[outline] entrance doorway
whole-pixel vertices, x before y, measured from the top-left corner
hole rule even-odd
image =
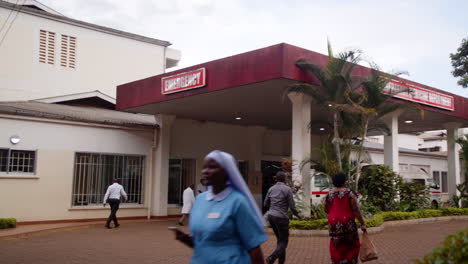
[[[274,179],[274,177],[278,171],[281,171],[281,162],[277,161],[263,161],[262,159],[261,163],[262,179],[262,212],[265,213],[267,209],[263,206],[263,202],[265,199],[268,189],[276,183]]]

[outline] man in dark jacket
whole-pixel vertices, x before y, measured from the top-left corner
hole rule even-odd
[[[269,264],[273,263],[277,258],[280,264],[284,264],[286,257],[286,248],[288,243],[289,233],[289,225],[288,208],[300,219],[302,219],[297,210],[296,209],[292,191],[285,183],[286,179],[286,174],[281,171],[276,174],[277,183],[268,190],[264,203],[265,207],[269,208],[268,215],[268,220],[274,232],[277,239],[277,246],[275,250],[265,261]]]

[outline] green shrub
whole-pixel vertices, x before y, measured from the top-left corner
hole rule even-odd
[[[416,211],[417,216],[419,216],[416,218],[423,218],[438,217],[443,216],[443,214],[441,210],[433,209],[427,209],[423,210],[420,210]]]
[[[384,217],[380,214],[378,214],[371,218],[365,220],[367,228],[368,227],[377,227],[383,224],[384,220]]]
[[[453,235],[446,237],[442,247],[436,248],[430,253],[423,258],[423,260],[414,260],[415,263],[422,264],[439,264],[437,263],[445,264],[451,263],[458,264],[467,263],[468,257],[468,229],[460,231]]]
[[[430,208],[430,194],[428,186],[415,181],[409,182],[400,184],[400,203],[407,206],[409,211],[413,211],[426,208]]]
[[[326,219],[320,219],[316,220],[308,220],[310,221],[305,220],[299,221],[301,220],[291,220],[289,224],[290,229],[312,230],[324,230],[328,229],[328,220]]]
[[[314,219],[326,219],[327,217],[327,215],[324,209],[324,203],[320,203],[318,204],[311,204],[311,218]]]
[[[370,209],[375,209],[372,207],[377,207],[381,211],[388,211],[393,205],[397,196],[399,186],[402,180],[396,173],[387,166],[383,165],[373,165],[367,167],[363,170],[362,177],[359,182],[359,190],[363,195],[363,204]]]
[[[360,206],[361,211],[363,216],[366,218],[370,218],[375,215],[382,211],[380,209],[380,208],[374,205],[370,202],[365,200],[362,200]]]
[[[381,212],[377,214],[371,218],[365,220],[367,227],[378,227],[385,221],[408,220],[412,219],[425,218],[445,216],[458,215],[468,215],[468,208],[446,208],[442,209],[428,209],[420,210],[412,212]],[[324,230],[328,228],[328,224],[327,219],[318,219],[314,220],[290,220],[290,229],[315,230]]]
[[[442,215],[446,216],[455,215],[468,215],[468,208],[456,208],[448,207],[450,208],[445,208],[441,209],[442,213]]]
[[[0,218],[0,229],[12,228],[16,227],[16,219],[12,218]]]
[[[379,214],[384,218],[385,221],[406,220],[419,218],[417,212],[383,212]]]

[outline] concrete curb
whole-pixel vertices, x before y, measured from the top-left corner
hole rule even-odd
[[[384,231],[385,227],[389,227],[406,225],[410,225],[422,223],[443,222],[455,220],[468,220],[468,215],[464,215],[462,216],[445,216],[439,217],[425,218],[406,220],[388,221],[384,222],[381,226],[376,227],[368,228],[368,233],[371,234],[379,233]],[[297,237],[308,237],[312,236],[329,237],[328,230],[306,230],[290,229],[290,236]],[[267,228],[266,233],[274,235],[272,228]],[[360,235],[362,233],[359,229]]]

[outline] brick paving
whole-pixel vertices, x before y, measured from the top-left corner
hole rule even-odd
[[[167,226],[175,224],[175,220],[169,221],[157,221],[133,223],[122,222],[121,228],[108,230],[101,225],[76,227],[72,229],[60,230],[54,230],[46,233],[32,234],[22,238],[0,239],[0,263],[56,264],[69,263],[124,264],[133,263],[188,263],[192,250],[174,240],[172,232],[167,230]],[[367,262],[371,264],[384,263],[411,263],[412,259],[422,257],[440,244],[446,236],[468,227],[468,220],[456,220],[456,221],[432,223],[424,223],[394,227],[386,227],[382,233],[372,234],[371,238],[379,251],[379,260]],[[328,245],[329,241],[327,237],[291,237],[287,253],[287,263],[325,263],[329,263]],[[266,255],[273,251],[276,241],[271,235],[269,240],[262,247]]]

